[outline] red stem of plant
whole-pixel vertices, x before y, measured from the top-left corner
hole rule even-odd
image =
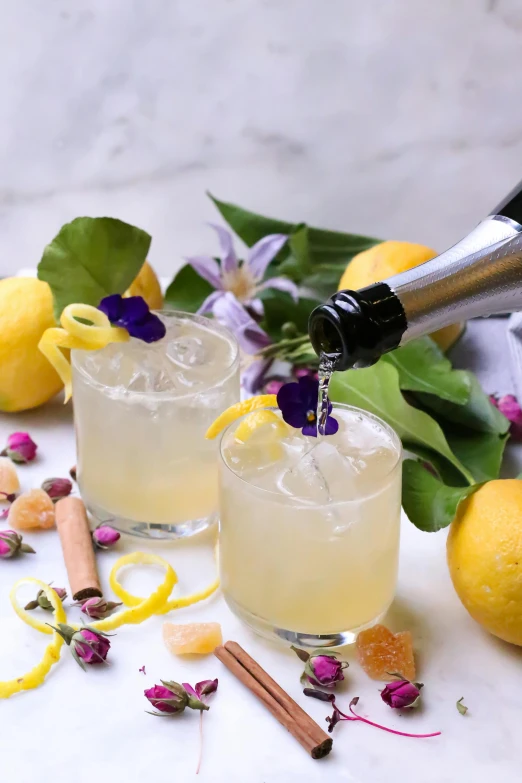
[[[202,761],[203,745],[203,710],[200,710],[199,733],[200,745],[198,762],[196,770],[196,774],[199,774],[201,766]]]
[[[417,738],[428,738],[441,735],[441,731],[427,734],[415,734],[407,733],[392,729],[373,722],[363,717],[356,714],[353,709],[350,703],[350,711],[354,717],[347,716],[339,710],[339,712],[346,720],[358,720],[366,723],[372,726],[388,732],[394,734],[406,737]]]

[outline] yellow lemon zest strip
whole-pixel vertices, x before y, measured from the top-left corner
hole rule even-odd
[[[112,327],[108,318],[103,312],[90,305],[75,303],[67,306],[63,311],[60,318],[61,327],[52,327],[46,330],[42,336],[38,346],[40,350],[52,365],[63,382],[65,389],[65,404],[71,398],[72,390],[72,374],[70,362],[61,349],[98,350],[113,342],[124,342],[129,340],[129,334],[125,329]],[[91,325],[78,322],[78,318],[91,321]]]
[[[260,408],[268,408],[277,406],[277,396],[273,394],[267,394],[250,398],[231,406],[219,415],[210,426],[204,436],[208,439],[213,439],[218,435],[231,423],[254,410]]]
[[[20,618],[32,627],[44,633],[53,635],[52,641],[47,645],[41,661],[28,672],[20,677],[6,681],[0,681],[0,698],[8,698],[16,693],[26,690],[34,689],[43,683],[52,666],[59,660],[61,648],[64,643],[62,637],[48,626],[29,613],[18,604],[16,594],[20,586],[27,583],[33,584],[43,591],[53,607],[53,619],[55,623],[65,623],[66,617],[61,600],[53,589],[42,581],[27,577],[16,582],[10,593],[10,600],[15,611]]]
[[[274,424],[274,436],[285,437],[289,432],[288,427],[284,421],[274,411],[268,410],[257,410],[246,416],[240,423],[234,433],[235,440],[244,443],[248,441],[255,431],[267,424]]]

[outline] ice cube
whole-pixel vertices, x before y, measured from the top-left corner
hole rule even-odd
[[[280,475],[280,489],[290,496],[310,500],[316,503],[327,503],[330,499],[330,494],[327,482],[317,462],[317,455],[318,445],[300,455],[293,465]]]
[[[284,491],[293,496],[303,497],[321,504],[343,500],[348,500],[354,493],[357,474],[356,466],[342,454],[336,444],[320,441],[309,450],[282,476],[281,487]]]
[[[208,357],[206,348],[202,339],[196,336],[184,335],[180,335],[174,339],[169,341],[166,348],[166,356],[175,365],[185,369],[200,366],[206,362]]]

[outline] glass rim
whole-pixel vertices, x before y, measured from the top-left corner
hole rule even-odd
[[[194,313],[164,307],[158,310],[150,311],[157,315],[176,316],[198,323],[203,327],[222,334],[224,338],[228,339],[234,350],[230,363],[226,365],[221,376],[218,381],[205,386],[201,389],[184,391],[183,393],[163,392],[129,391],[117,392],[123,396],[132,396],[138,398],[156,398],[160,401],[180,400],[204,394],[217,388],[227,381],[233,373],[240,360],[240,347],[237,339],[231,331],[216,320]],[[103,392],[115,392],[117,388],[101,382],[92,377],[79,358],[80,353],[89,353],[80,349],[72,349],[71,354],[71,362],[72,368],[82,375],[85,380],[92,386]]]
[[[390,469],[383,475],[379,477],[379,489],[353,498],[334,501],[328,504],[319,504],[311,503],[309,499],[298,495],[287,495],[280,491],[257,486],[249,480],[239,475],[230,465],[223,454],[224,442],[225,437],[230,430],[251,413],[247,413],[229,424],[221,433],[218,452],[221,463],[237,480],[247,485],[250,489],[263,494],[285,499],[291,503],[300,503],[308,508],[330,508],[337,506],[370,499],[380,492],[384,483],[390,478],[400,465],[404,450],[401,439],[393,428],[377,415],[358,407],[344,403],[332,401],[333,410],[338,409],[356,412],[378,423],[390,436],[396,451],[396,459]],[[257,411],[264,410],[281,412],[279,408],[272,406],[268,406],[254,409]]]

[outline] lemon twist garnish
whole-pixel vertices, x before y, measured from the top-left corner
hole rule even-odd
[[[215,579],[209,586],[192,594],[169,600],[170,595],[178,580],[176,572],[168,562],[159,556],[147,553],[135,552],[119,558],[112,568],[109,579],[110,586],[127,608],[111,616],[89,624],[90,627],[103,632],[112,631],[126,624],[139,624],[156,614],[164,614],[178,608],[190,606],[203,600],[216,591],[219,586],[219,580]],[[48,624],[39,620],[37,616],[22,608],[17,601],[16,594],[20,586],[27,583],[34,584],[43,591],[53,607],[54,623],[67,623],[67,618],[61,600],[52,588],[39,580],[31,578],[27,578],[18,581],[11,590],[10,597],[13,608],[22,621],[44,634],[53,634],[53,639],[46,649],[42,661],[29,672],[21,677],[0,683],[0,698],[7,698],[20,691],[35,688],[42,684],[51,668],[59,659],[63,640]],[[165,569],[164,581],[146,598],[135,596],[126,590],[118,580],[119,571],[127,565],[159,565]],[[82,625],[71,625],[76,630],[81,629]]]
[[[74,303],[67,306],[63,311],[60,318],[61,327],[52,327],[46,330],[40,340],[38,347],[52,365],[63,382],[65,389],[65,404],[70,399],[72,392],[72,372],[68,357],[63,353],[63,349],[98,350],[113,342],[125,342],[129,340],[129,333],[121,327],[112,327],[108,318],[102,311],[90,305]],[[88,320],[89,324],[81,323],[78,319]]]
[[[231,406],[218,416],[210,426],[204,436],[208,439],[214,439],[218,435],[229,425],[246,414],[259,408],[268,408],[277,406],[277,398],[275,394],[268,394],[253,397]]]
[[[54,630],[21,607],[18,603],[16,595],[20,585],[29,583],[35,585],[43,591],[53,608],[54,623],[66,623],[66,615],[61,601],[58,595],[50,586],[39,580],[32,578],[25,578],[16,582],[10,593],[10,600],[17,615],[30,626],[44,633],[53,635],[52,641],[46,647],[42,660],[28,672],[20,677],[6,681],[0,681],[0,698],[8,698],[16,693],[26,690],[34,689],[43,683],[45,678],[54,664],[58,662],[63,642],[62,637]]]

